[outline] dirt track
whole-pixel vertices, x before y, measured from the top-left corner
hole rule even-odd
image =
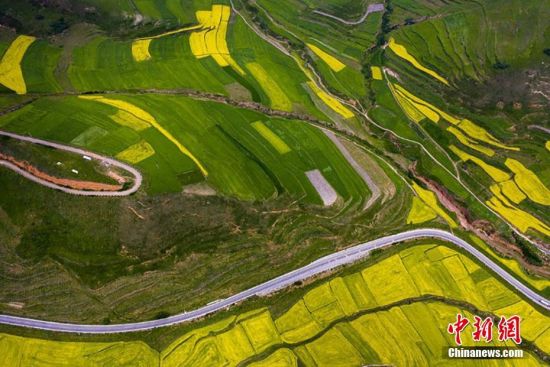
[[[83,181],[56,178],[46,174],[31,166],[23,162],[18,161],[11,157],[0,155],[0,165],[12,170],[32,181],[47,187],[75,195],[88,196],[128,196],[135,192],[140,188],[143,179],[141,173],[134,168],[124,163],[95,153],[65,145],[3,131],[0,131],[0,136],[5,136],[23,141],[55,148],[76,154],[85,155],[94,160],[98,160],[101,164],[118,167],[134,175],[133,184],[130,188],[123,190],[121,185],[114,185]]]

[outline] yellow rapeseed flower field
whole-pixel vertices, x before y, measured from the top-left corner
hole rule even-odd
[[[155,151],[151,145],[146,141],[142,140],[142,141],[127,148],[116,155],[116,158],[130,163],[132,164],[136,164],[150,157],[155,154]]]
[[[37,367],[60,366],[79,366],[83,367],[104,366],[131,366],[158,366],[158,353],[150,348],[147,344],[138,341],[132,342],[63,342],[22,337],[0,333],[0,366],[30,366]]]
[[[251,317],[245,319],[240,323],[245,331],[255,351],[259,353],[273,345],[281,343],[282,341],[269,312],[270,311],[265,310]]]
[[[411,101],[400,93],[396,91],[394,95],[396,100],[401,107],[403,111],[408,118],[414,122],[418,123],[427,117],[419,111]]]
[[[510,179],[511,175],[493,166],[488,164],[481,159],[477,157],[465,152],[453,145],[450,145],[449,147],[451,151],[457,155],[464,162],[468,161],[472,161],[485,171],[493,180],[497,182],[501,182],[506,181]]]
[[[383,80],[383,76],[381,68],[377,66],[371,66],[371,73],[374,80]]]
[[[240,74],[245,75],[244,71],[230,55],[229,49],[227,43],[226,38],[231,11],[230,6],[217,4],[212,6],[212,11],[197,11],[196,16],[201,28],[190,35],[190,45],[193,55],[198,58],[211,57],[222,67],[230,66]]]
[[[247,63],[246,67],[252,75],[258,82],[269,98],[271,103],[272,108],[288,112],[292,111],[292,103],[285,92],[283,90],[269,74],[265,70],[260,64],[255,62],[253,63]]]
[[[143,120],[130,113],[123,110],[118,110],[116,114],[109,116],[112,120],[122,126],[128,127],[132,129],[137,131],[141,131],[150,127],[151,125]]]
[[[462,119],[458,125],[459,128],[471,137],[475,139],[494,146],[504,149],[516,151],[520,150],[519,148],[515,147],[508,146],[502,143],[483,128],[477,125],[471,121],[466,119]]]
[[[312,81],[308,81],[307,84],[314,93],[329,107],[334,111],[339,114],[346,119],[353,118],[354,116],[353,112],[346,107],[339,101],[321,89]]]
[[[305,305],[304,301],[300,300],[295,304],[285,313],[274,322],[281,336],[282,340],[288,343],[295,343],[309,338],[319,333],[322,329],[320,325],[314,320]]]
[[[82,95],[78,97],[82,99],[92,100],[112,106],[129,113],[149,124],[157,130],[177,147],[183,154],[187,156],[197,165],[204,177],[208,177],[208,172],[196,157],[184,146],[169,132],[161,125],[156,120],[152,115],[140,108],[126,101],[107,98],[100,96]]]
[[[546,206],[550,205],[550,191],[542,182],[537,175],[526,167],[520,162],[514,159],[509,158],[505,160],[505,164],[514,174],[514,179],[519,187],[532,201]]]
[[[526,196],[519,188],[513,180],[508,180],[498,184],[502,193],[510,200],[516,204],[520,203],[522,201],[526,198]]]
[[[522,232],[525,233],[529,228],[536,230],[545,235],[550,236],[550,228],[544,223],[537,218],[526,212],[513,206],[509,201],[500,199],[495,196],[486,202],[488,206],[501,215],[514,226]]]
[[[258,121],[251,124],[254,129],[265,139],[281,154],[287,153],[291,151],[290,147],[277,135],[268,127],[260,121]]]
[[[405,46],[396,43],[394,37],[390,38],[388,46],[396,55],[404,59],[410,63],[416,68],[421,71],[433,77],[443,83],[449,86],[449,82],[441,76],[436,72],[424,66],[418,62],[416,58],[409,53]]]
[[[27,89],[21,67],[21,62],[29,46],[37,39],[34,37],[24,35],[20,35],[12,42],[4,54],[0,63],[0,83],[9,89],[12,90],[18,94],[26,94]]]
[[[310,43],[307,43],[308,48],[309,48],[334,71],[338,72],[342,70],[347,66],[335,57],[326,52],[315,45]]]
[[[416,224],[421,223],[432,220],[438,216],[435,211],[425,204],[422,200],[415,196],[412,201],[412,206],[410,211],[406,220],[407,224]]]
[[[447,128],[447,131],[454,135],[459,141],[459,142],[468,147],[486,155],[487,156],[491,157],[496,153],[492,149],[488,148],[476,143],[473,139],[468,136],[464,135],[460,130],[452,126]]]
[[[281,348],[283,349],[278,349],[272,354],[263,360],[249,364],[250,367],[298,367],[298,360],[295,354],[291,350],[286,348]]]
[[[430,294],[468,302],[480,310],[507,316],[519,313],[522,317],[522,337],[531,342],[546,353],[550,351],[550,333],[539,326],[548,323],[548,317],[523,300],[475,262],[453,248],[441,245],[424,244],[404,247],[398,252],[362,270],[326,281],[310,289],[296,303],[280,316],[274,317],[269,309],[263,308],[228,317],[206,326],[195,328],[175,340],[159,354],[142,342],[95,343],[50,341],[0,334],[0,365],[12,366],[15,361],[21,361],[23,365],[48,366],[61,364],[85,366],[107,365],[111,366],[128,365],[172,367],[181,366],[233,366],[243,364],[248,358],[257,357],[251,366],[297,366],[297,356],[306,364],[332,366],[344,364],[362,365],[377,362],[405,365],[412,361],[419,365],[425,365],[429,352],[433,358],[439,355],[442,347],[449,344],[452,337],[445,332],[448,323],[455,318],[458,308],[439,302],[416,302],[379,311],[372,309],[410,298]],[[465,345],[472,345],[471,335],[463,334]],[[522,359],[518,365],[529,365],[534,360]],[[327,310],[348,310],[335,316]],[[540,281],[541,290],[548,285],[548,281]],[[359,312],[372,310],[363,314]]]
[[[436,122],[439,121],[439,117],[440,117],[453,124],[457,124],[460,120],[453,116],[441,110],[435,106],[413,94],[400,85],[396,84],[391,85],[399,92],[406,97],[412,102],[422,105],[432,111],[431,114],[435,113],[440,116],[438,117],[433,116],[432,121]]]
[[[151,56],[149,52],[149,47],[152,40],[153,39],[141,39],[139,40],[135,40],[132,44],[132,54],[135,61],[140,62],[145,61],[151,59]]]
[[[457,227],[457,223],[440,207],[436,195],[431,191],[423,188],[417,184],[418,183],[413,182],[413,188],[416,193],[421,200],[428,206],[438,215],[444,219],[449,225],[450,227],[455,228]]]

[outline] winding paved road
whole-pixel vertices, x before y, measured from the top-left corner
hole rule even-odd
[[[367,9],[365,13],[359,20],[355,21],[350,21],[346,20],[325,12],[319,10],[315,10],[312,12],[323,16],[329,17],[347,25],[358,25],[364,22],[368,15],[371,13],[384,11],[384,4],[382,3],[379,3],[375,4],[370,4],[367,8]]]
[[[0,315],[0,323],[17,326],[61,332],[96,334],[117,333],[141,331],[192,321],[241,302],[255,296],[264,296],[303,280],[333,269],[342,265],[352,263],[367,256],[373,250],[408,240],[423,238],[435,238],[445,240],[467,251],[496,273],[506,282],[531,301],[547,310],[550,310],[550,301],[539,295],[501,268],[472,245],[450,233],[439,229],[416,229],[384,237],[355,246],[321,258],[303,267],[256,286],[225,299],[216,301],[198,309],[158,320],[124,324],[102,325],[89,325],[53,322],[6,315]]]
[[[85,196],[93,196],[114,197],[127,196],[136,192],[141,186],[143,178],[140,172],[129,165],[108,157],[103,156],[98,154],[81,149],[61,144],[8,132],[0,131],[0,136],[5,136],[23,141],[50,147],[81,155],[86,155],[104,164],[115,166],[131,173],[134,177],[133,183],[131,187],[125,190],[119,191],[93,191],[72,189],[47,181],[35,176],[11,163],[6,161],[0,160],[0,165],[10,169],[30,180],[44,186],[64,192],[69,194]]]

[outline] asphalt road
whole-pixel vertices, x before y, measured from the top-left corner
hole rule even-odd
[[[129,165],[108,157],[103,156],[89,151],[65,145],[44,140],[16,134],[4,131],[0,131],[0,136],[6,136],[15,139],[45,146],[51,147],[80,155],[85,155],[106,165],[111,165],[122,169],[132,174],[134,178],[132,186],[125,190],[119,191],[99,191],[77,190],[61,186],[37,177],[9,162],[4,161],[0,161],[0,165],[10,169],[32,181],[47,187],[61,191],[73,195],[90,196],[117,197],[130,195],[138,190],[142,184],[143,178],[140,172]]]
[[[384,237],[355,246],[324,257],[305,266],[222,300],[218,300],[198,309],[162,319],[135,323],[104,325],[89,325],[53,322],[5,315],[0,315],[0,323],[16,326],[62,332],[95,334],[116,333],[142,331],[192,321],[236,304],[254,296],[264,296],[291,285],[297,281],[301,281],[345,264],[352,263],[366,256],[373,250],[408,240],[423,238],[437,238],[450,242],[467,251],[493,271],[532,302],[550,311],[550,301],[537,294],[501,268],[470,244],[448,232],[437,229],[416,229]]]

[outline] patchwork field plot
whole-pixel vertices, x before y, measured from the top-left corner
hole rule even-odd
[[[151,89],[192,88],[201,91],[207,91],[226,94],[225,86],[235,82],[234,78],[225,72],[210,58],[198,60],[191,51],[189,43],[189,33],[183,33],[172,36],[151,40],[144,40],[137,43],[133,41],[116,41],[104,36],[97,36],[89,42],[75,49],[72,56],[72,61],[68,70],[68,75],[73,86],[79,91],[103,90]]]
[[[39,319],[110,324],[162,318],[200,307],[214,299],[220,300],[357,242],[418,227],[448,228],[464,236],[506,270],[548,298],[547,258],[537,254],[550,237],[550,171],[548,167],[547,88],[550,3],[537,0],[386,0],[92,0],[38,4],[33,0],[21,0],[0,10],[0,75],[0,129],[74,146],[127,162],[144,174],[142,187],[131,196],[94,201],[41,187],[8,170],[0,172],[0,194],[1,312]],[[292,289],[237,305],[194,324],[125,336],[74,336],[83,342],[45,340],[47,332],[6,328],[0,334],[0,365],[277,366],[454,365],[440,353],[454,342],[446,330],[457,314],[521,315],[524,359],[507,361],[510,366],[543,366],[550,353],[550,320],[543,308],[533,306],[472,257],[439,242],[432,244],[411,241],[372,253],[372,259],[334,270],[327,278],[295,283]],[[38,149],[18,152],[56,173],[81,162]],[[121,172],[84,167],[71,171],[123,189],[127,185]],[[21,17],[22,2],[37,12]],[[484,360],[473,360],[472,365],[491,365]],[[0,140],[0,154],[9,147]],[[465,346],[474,344],[465,332]]]
[[[521,65],[528,60],[538,59],[542,57],[543,40],[545,36],[545,26],[539,20],[547,14],[545,2],[529,1],[521,3],[521,12],[516,11],[520,3],[504,1],[488,4],[474,4],[466,1],[457,2],[449,6],[444,6],[440,1],[433,5],[427,2],[417,3],[410,1],[398,1],[396,6],[407,11],[401,12],[402,16],[411,11],[417,14],[411,16],[430,15],[435,13],[450,12],[443,17],[439,17],[407,27],[402,28],[392,34],[395,43],[405,46],[408,54],[413,55],[418,63],[449,79],[471,78],[479,81],[491,74],[493,64],[503,60],[512,65]],[[519,34],[507,32],[507,23],[503,19],[514,14],[514,23],[526,25]],[[422,72],[416,73],[412,64],[410,68],[400,67],[417,76],[425,74],[427,78],[433,78]],[[466,8],[475,9],[474,11],[462,11]]]
[[[548,318],[524,301],[471,259],[447,247],[440,245],[414,245],[355,273],[334,278],[312,288],[282,315],[274,317],[269,309],[264,308],[229,317],[210,325],[194,329],[178,338],[158,355],[141,342],[121,343],[63,343],[22,338],[4,335],[0,339],[0,351],[11,350],[8,354],[2,353],[6,361],[18,358],[46,363],[55,360],[57,353],[93,362],[110,360],[116,366],[131,362],[146,366],[174,366],[233,365],[242,364],[256,366],[336,365],[359,366],[366,364],[407,364],[412,362],[424,365],[440,365],[444,360],[440,349],[453,344],[452,336],[446,330],[448,324],[455,320],[457,311],[472,319],[472,313],[441,301],[416,301],[386,308],[385,305],[426,294],[438,295],[467,302],[476,308],[499,316],[522,315],[522,338],[532,342],[546,353],[550,352],[547,341],[549,328],[539,326],[548,324]],[[520,366],[543,365],[534,355],[526,352],[525,358],[518,362]],[[468,333],[463,332],[463,346],[475,345]],[[505,344],[494,340],[490,345],[501,346]]]
[[[42,367],[55,365],[62,366],[78,365],[83,366],[96,366],[101,365],[122,366],[126,365],[143,366],[155,366],[158,362],[158,353],[150,348],[143,342],[95,343],[84,343],[58,342],[18,337],[0,333],[0,351],[1,349],[0,363],[5,366],[21,364]]]
[[[0,121],[2,128],[57,141],[79,143],[91,149],[136,163],[148,177],[147,184],[151,192],[176,191],[183,185],[201,180],[201,174],[219,193],[247,200],[265,199],[286,193],[313,203],[323,204],[320,195],[306,176],[307,171],[318,169],[335,192],[349,204],[359,204],[368,198],[369,193],[364,182],[330,140],[319,130],[301,122],[269,119],[260,114],[215,103],[194,101],[184,97],[138,96],[111,95],[107,96],[95,96],[70,97],[37,102]],[[71,120],[72,130],[62,129]],[[35,124],[36,119],[41,119],[41,124]],[[221,155],[226,161],[218,160]]]

